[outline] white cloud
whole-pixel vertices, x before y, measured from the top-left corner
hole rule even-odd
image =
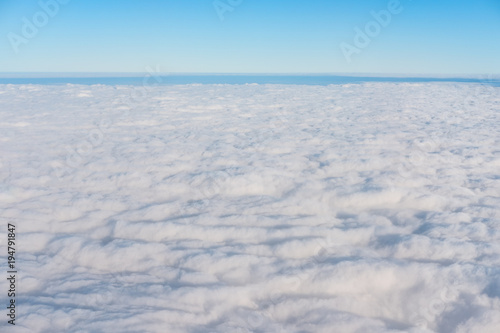
[[[356,85],[307,86],[265,85],[196,85],[148,87],[148,97],[133,105],[129,113],[115,106],[136,88],[126,87],[64,85],[58,86],[0,85],[0,213],[4,221],[17,224],[20,299],[18,323],[21,332],[63,331],[240,332],[494,332],[499,322],[500,235],[499,118],[500,88],[488,89],[488,94],[477,95],[475,85],[445,83],[396,84],[371,83]],[[1,241],[8,239],[2,229]],[[0,288],[6,290],[5,278]]]

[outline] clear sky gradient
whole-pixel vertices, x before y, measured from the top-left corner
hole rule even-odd
[[[365,29],[367,23],[374,20],[370,11],[387,10],[389,0],[312,0],[308,1],[278,0],[223,0],[219,1],[233,10],[224,12],[221,19],[212,0],[72,0],[65,4],[59,4],[59,10],[52,17],[43,13],[39,2],[47,3],[51,0],[0,0],[0,72],[144,72],[146,67],[159,67],[162,72],[223,73],[382,73],[435,74],[500,74],[500,0],[400,0],[402,12],[391,15],[390,23],[373,32],[369,44],[357,49],[348,62],[340,47],[342,42],[354,46],[355,28]],[[27,35],[22,32],[27,19],[32,24],[38,19],[38,31]],[[18,43],[16,52],[12,42],[13,38]]]

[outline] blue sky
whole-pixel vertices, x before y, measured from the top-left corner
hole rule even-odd
[[[500,0],[400,0],[401,13],[391,14],[389,25],[374,27],[375,20],[371,13],[387,9],[391,0],[312,0],[308,1],[276,0],[219,0],[220,8],[233,9],[224,12],[221,20],[212,0],[119,0],[65,0],[53,17],[44,13],[39,3],[49,3],[57,0],[0,0],[0,72],[144,72],[146,67],[158,67],[164,72],[221,73],[376,73],[443,74],[500,74]],[[368,23],[374,29],[368,43],[355,45],[356,27],[364,33]],[[37,33],[23,34],[23,25],[38,23]],[[340,46],[348,44],[357,49],[346,58]]]

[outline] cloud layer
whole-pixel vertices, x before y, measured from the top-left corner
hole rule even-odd
[[[28,332],[340,332],[495,332],[500,324],[500,129],[500,88],[450,83],[372,83],[355,85],[306,86],[268,85],[191,85],[152,87],[60,85],[0,85],[0,213],[4,223],[15,223],[18,231],[19,303],[18,332]],[[2,229],[1,244],[8,238]]]

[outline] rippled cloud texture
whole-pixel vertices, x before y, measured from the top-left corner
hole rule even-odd
[[[144,92],[141,87],[62,85],[58,86],[0,85],[0,213],[4,221],[17,224],[19,280],[18,332],[335,332],[497,332],[500,322],[500,185],[499,88],[449,83],[371,83],[355,85],[308,86],[266,85],[193,85],[152,87]],[[6,290],[6,279],[2,279],[0,290]],[[2,229],[0,243],[8,238]]]

